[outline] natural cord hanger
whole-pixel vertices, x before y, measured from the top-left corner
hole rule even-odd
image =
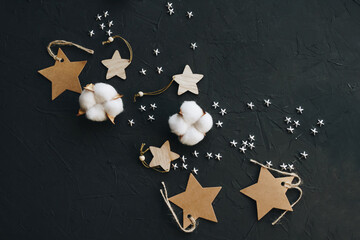
[[[298,190],[300,194],[298,198],[295,202],[290,205],[292,207],[296,205],[298,203],[302,196],[303,192],[301,188],[298,186],[300,185],[302,181],[300,177],[295,173],[291,173],[282,171],[277,169],[272,168],[258,162],[256,160],[250,159],[250,162],[254,163],[260,166],[265,168],[276,172],[281,174],[289,176],[293,176],[293,177],[298,180],[294,183],[286,183],[285,181],[283,186],[289,189],[296,189]],[[289,211],[287,210],[285,210],[276,220],[272,222],[272,226],[273,225],[277,224],[280,219]]]
[[[122,37],[118,35],[114,35],[116,36],[110,36],[107,41],[103,41],[102,44],[104,45],[110,43],[114,41],[114,39],[118,38],[122,40],[123,40],[127,47],[130,53],[130,56],[129,61],[131,64],[133,57],[133,53],[132,48],[130,44],[127,40]]]
[[[140,91],[134,95],[134,102],[136,102],[136,98],[138,97],[142,97],[146,95],[151,96],[158,95],[166,91],[171,85],[174,81],[174,79],[172,79],[168,85],[163,88],[152,92],[145,93],[141,91]]]
[[[165,189],[160,189],[160,192],[164,200],[173,216],[177,224],[182,231],[186,233],[190,233],[194,231],[196,228],[196,220],[190,215],[187,216],[191,222],[191,227],[189,228],[185,228],[181,225],[177,216],[173,209],[169,200],[168,197],[166,186],[164,182],[162,182],[163,188]]]
[[[140,154],[139,158],[142,163],[146,168],[150,168],[155,170],[156,171],[163,173],[165,173],[168,171],[160,170],[158,168],[150,167],[145,160],[145,158],[144,154],[151,149],[149,148],[148,148],[144,150],[144,146],[147,144],[143,143],[142,142],[140,149]]]
[[[55,40],[51,42],[50,42],[47,47],[47,50],[50,56],[55,60],[61,62],[63,61],[63,59],[57,56],[52,52],[51,47],[51,46],[55,45],[66,46],[74,46],[82,50],[91,54],[94,54],[94,50],[86,48],[82,46],[75,43],[64,40]]]

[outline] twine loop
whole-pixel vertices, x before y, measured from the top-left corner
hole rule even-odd
[[[191,215],[187,216],[189,219],[191,223],[190,227],[189,228],[185,228],[181,225],[177,216],[171,205],[170,200],[169,202],[166,186],[164,182],[161,182],[163,186],[163,189],[160,189],[160,192],[165,202],[173,216],[177,224],[182,231],[186,233],[190,233],[194,231],[195,230],[197,226],[196,224],[196,220]]]
[[[158,90],[151,92],[145,93],[141,91],[140,91],[134,95],[134,102],[136,102],[137,97],[142,97],[146,95],[151,96],[158,95],[166,91],[171,85],[174,81],[174,79],[172,79],[168,85]]]
[[[130,62],[131,64],[133,57],[133,53],[132,48],[130,44],[127,40],[122,37],[118,35],[114,36],[110,36],[107,41],[103,41],[102,44],[104,45],[110,43],[114,41],[114,39],[118,38],[122,40],[123,40],[127,47],[130,53],[129,63]]]
[[[294,183],[290,183],[284,182],[284,184],[283,186],[289,189],[294,189],[298,190],[300,195],[299,196],[297,200],[290,205],[293,208],[300,200],[302,198],[303,192],[301,188],[298,186],[300,185],[302,181],[300,177],[296,173],[292,173],[286,172],[273,168],[270,167],[256,161],[257,160],[250,159],[250,162],[254,163],[260,166],[278,173],[289,176],[293,176],[295,181]],[[272,226],[273,225],[277,224],[280,220],[288,211],[289,210],[285,210],[276,220],[272,222]]]
[[[63,40],[55,40],[51,42],[50,42],[47,47],[47,50],[50,56],[56,61],[57,61],[61,62],[63,59],[57,56],[52,52],[51,47],[51,46],[55,45],[66,46],[74,46],[88,53],[93,54],[94,54],[94,50],[86,48],[82,46],[75,43]]]

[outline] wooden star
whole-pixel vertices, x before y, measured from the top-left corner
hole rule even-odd
[[[286,195],[288,188],[287,188],[281,184],[287,183],[289,184],[293,181],[294,177],[284,177],[276,178],[270,173],[268,169],[261,167],[259,177],[257,183],[250,186],[239,191],[240,192],[255,200],[257,204],[258,221],[272,209],[275,208],[289,211],[293,211],[291,206]]]
[[[199,94],[199,89],[198,91],[197,83],[202,79],[204,75],[200,74],[194,74],[189,66],[190,65],[186,65],[182,74],[178,74],[173,76],[173,80],[179,84],[178,93],[178,95],[180,95],[188,91],[189,91],[195,94]]]
[[[107,67],[108,69],[106,76],[106,78],[107,80],[115,76],[117,76],[124,80],[126,79],[125,67],[126,68],[131,63],[129,59],[122,59],[118,50],[116,50],[113,55],[111,59],[106,59],[101,61],[103,65]]]
[[[58,50],[57,56],[63,59],[63,61],[55,61],[55,64],[53,66],[37,71],[42,75],[48,79],[52,84],[52,100],[53,100],[66,90],[68,90],[79,93],[82,91],[78,76],[79,76],[87,61],[82,61],[70,62],[69,60],[60,47]]]
[[[178,206],[183,209],[183,227],[186,228],[192,223],[187,215],[191,215],[195,219],[202,218],[210,221],[217,222],[217,219],[213,208],[212,203],[218,194],[222,187],[202,187],[196,179],[192,173],[190,173],[188,183],[185,191],[170,198],[169,199],[170,201]]]
[[[167,172],[169,172],[170,168],[170,164],[171,162],[172,161],[179,158],[181,156],[178,154],[170,151],[170,144],[168,140],[167,140],[160,148],[152,146],[149,147],[151,152],[153,156],[153,158],[150,163],[149,166],[151,167],[155,167],[160,166]]]

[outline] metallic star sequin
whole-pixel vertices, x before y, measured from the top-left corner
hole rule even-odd
[[[128,119],[128,124],[132,127],[135,123],[133,119],[129,120]]]
[[[220,109],[220,112],[219,113],[223,116],[227,114],[226,109]]]
[[[219,120],[215,123],[218,128],[222,128],[223,122],[222,122]]]
[[[139,72],[140,74],[145,75],[146,75],[146,71],[148,71],[142,68]]]
[[[191,42],[190,48],[194,50],[198,47],[196,42],[192,43]]]
[[[232,147],[236,147],[238,143],[234,140],[233,139],[230,143],[230,144]]]
[[[297,113],[302,114],[304,110],[302,107],[303,106],[300,106],[296,108]]]
[[[207,152],[206,154],[206,158],[210,159],[214,157],[213,156],[212,153]]]

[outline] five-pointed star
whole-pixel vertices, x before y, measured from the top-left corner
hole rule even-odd
[[[107,35],[110,37],[112,33],[112,31],[110,29],[106,31]]]
[[[106,24],[103,23],[99,24],[99,25],[102,31],[105,27],[105,25]]]
[[[271,103],[270,99],[264,99],[264,106],[265,104],[268,108],[271,104]]]
[[[98,14],[97,13],[96,20],[101,20],[102,16]]]
[[[220,114],[223,116],[227,114],[226,109],[220,109],[219,115]]]
[[[112,20],[108,22],[108,26],[111,27],[114,25],[113,20]]]
[[[185,163],[187,158],[183,155],[182,154],[181,160]]]
[[[293,165],[294,164],[288,164],[288,167],[289,171],[293,171],[295,169]]]
[[[197,158],[198,158],[199,152],[198,152],[195,150],[194,149],[193,155]]]
[[[167,2],[166,7],[168,8],[172,8],[172,4],[174,3]]]
[[[139,72],[140,74],[145,75],[146,75],[146,71],[148,71],[142,68]]]
[[[52,100],[53,100],[66,90],[69,90],[74,92],[81,93],[82,91],[78,76],[79,76],[87,61],[82,61],[70,62],[69,60],[60,47],[57,54],[58,57],[63,59],[63,61],[55,61],[55,64],[53,66],[37,71],[42,75],[49,80],[52,84]]]
[[[209,154],[207,151],[206,156],[206,158],[210,159],[214,157],[213,156],[211,152]]]
[[[255,142],[255,136],[253,135],[249,135],[249,141],[253,142],[254,140]]]
[[[159,49],[153,49],[153,52],[157,57],[160,52]]]
[[[190,48],[194,50],[198,47],[196,42],[192,43],[191,42]]]
[[[291,126],[290,125],[287,129],[288,132],[292,134],[294,132],[294,128]]]
[[[316,128],[311,128],[310,130],[312,135],[314,135],[315,136],[318,132]]]
[[[294,120],[293,123],[294,121],[294,125],[296,128],[300,126],[300,124],[299,120]]]
[[[284,163],[283,162],[280,166],[282,170],[287,170],[287,165]]]
[[[161,74],[163,71],[162,67],[157,67],[157,70],[158,74]]]
[[[247,103],[247,107],[252,110],[254,110],[252,109],[256,106],[252,103],[254,102],[249,102],[251,103]]]
[[[248,144],[248,147],[252,150],[254,147],[255,149],[255,146],[253,142],[252,142]]]
[[[302,107],[303,106],[300,106],[296,108],[297,112],[297,113],[302,114],[304,110]]]
[[[142,105],[141,105],[139,109],[141,112],[147,111],[146,110],[146,106]]]
[[[246,147],[248,146],[248,141],[244,140],[242,140],[242,145]]]
[[[90,30],[89,32],[89,36],[92,37],[96,34],[95,33],[94,30]]]
[[[182,168],[186,170],[187,170],[187,167],[188,165],[184,163],[182,163]]]
[[[233,139],[230,143],[230,144],[232,147],[236,147],[238,143],[234,140]]]
[[[272,209],[275,208],[289,211],[293,211],[291,206],[286,195],[287,188],[281,184],[284,182],[290,184],[294,177],[286,177],[276,178],[265,168],[261,167],[259,177],[257,183],[250,186],[239,191],[251,198],[255,200],[257,204],[257,209],[258,221]]]
[[[192,11],[188,12],[186,13],[188,14],[186,14],[189,19],[194,16]]]
[[[215,109],[217,109],[219,106],[219,102],[213,102],[212,108],[213,107]]]
[[[118,50],[116,50],[113,55],[111,59],[106,59],[101,61],[101,62],[104,66],[108,68],[107,75],[106,73],[106,78],[107,80],[115,76],[117,76],[124,80],[126,79],[125,67],[126,69],[130,63],[129,59],[122,59]]]
[[[317,124],[317,126],[318,124],[320,128],[321,127],[325,125],[324,120],[320,119],[318,119]]]
[[[109,16],[109,12],[108,11],[104,11],[104,16],[105,18]]]
[[[218,122],[215,123],[218,128],[222,128],[223,122],[222,123],[219,119]]]
[[[177,153],[171,152],[170,148],[170,144],[168,140],[167,140],[160,148],[152,146],[149,147],[151,152],[153,156],[153,158],[150,163],[149,165],[150,167],[154,167],[161,166],[167,173],[170,169],[170,165],[171,161],[178,159],[180,157]]]
[[[305,159],[307,159],[308,155],[305,151],[304,151],[300,153],[301,157]]]
[[[174,9],[173,8],[169,8],[168,11],[169,15],[175,14],[174,13]]]
[[[183,209],[183,227],[186,228],[192,223],[188,217],[189,215],[195,219],[202,218],[210,221],[217,222],[217,219],[213,208],[212,203],[218,194],[222,187],[202,187],[196,179],[193,174],[190,173],[188,183],[185,191],[168,199],[174,204]]]
[[[291,123],[291,117],[285,117],[285,120],[284,120],[287,124]]]
[[[195,166],[192,170],[193,173],[197,175],[198,173],[198,169],[196,169]]]
[[[178,95],[180,95],[188,91],[189,91],[195,94],[199,94],[199,90],[198,89],[197,84],[203,77],[203,75],[201,74],[193,74],[193,73],[189,65],[186,65],[182,74],[178,74],[173,76],[173,80],[179,84],[178,93]]]
[[[243,146],[239,148],[240,152],[245,153],[247,149],[245,148],[247,147]]]
[[[148,121],[152,122],[153,121],[155,120],[154,115],[148,115]]]
[[[216,154],[215,155],[215,159],[216,159],[220,161],[222,157],[220,153]]]
[[[268,167],[272,167],[273,166],[272,161],[266,161],[266,166]]]
[[[178,167],[177,163],[173,164],[172,165],[173,169],[176,170]]]
[[[152,103],[154,104],[150,104],[150,108],[153,110],[155,110],[157,108],[156,103]]]
[[[128,124],[132,127],[135,123],[133,119],[129,120],[128,119]]]

